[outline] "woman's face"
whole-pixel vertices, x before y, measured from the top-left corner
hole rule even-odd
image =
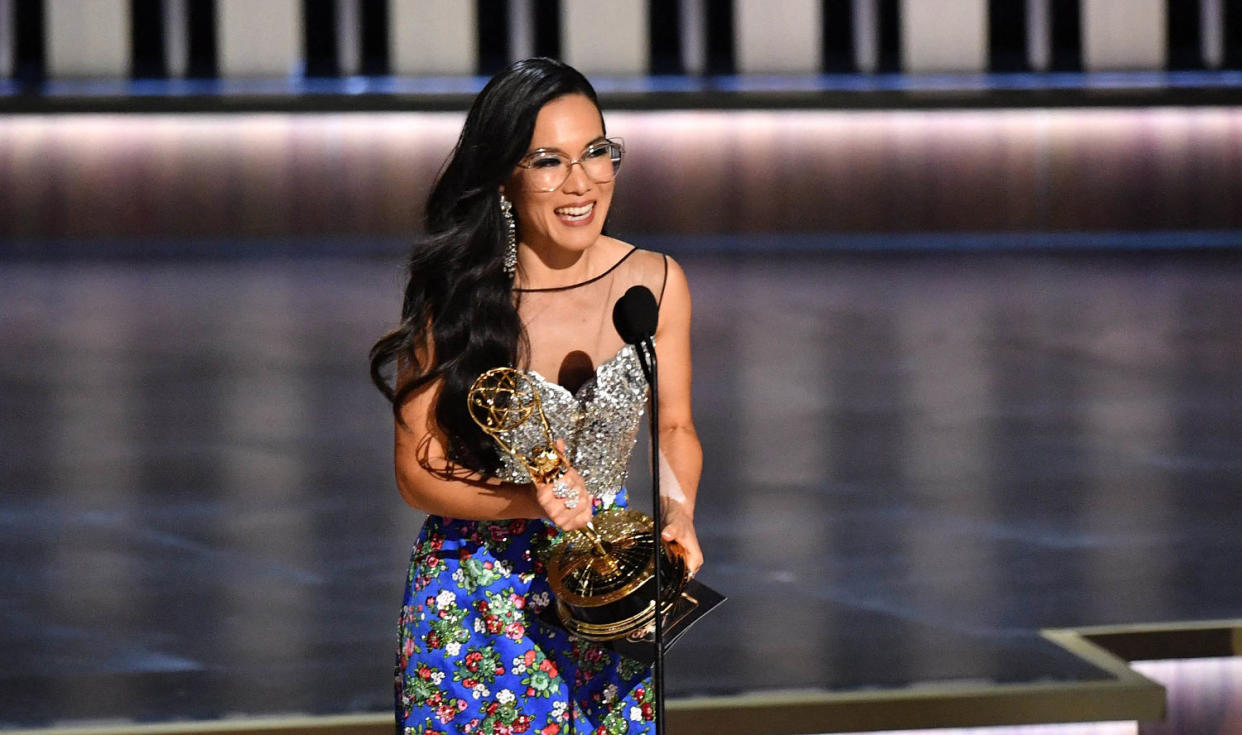
[[[539,252],[556,249],[580,252],[590,247],[599,237],[611,203],[614,181],[600,184],[590,178],[582,165],[570,164],[566,181],[553,191],[536,191],[534,184],[535,174],[533,169],[518,167],[503,191],[512,202],[517,213],[519,241]],[[604,132],[600,112],[590,99],[580,94],[571,94],[551,100],[538,113],[527,154],[540,150],[549,150],[562,153],[570,160],[579,160],[592,144],[603,140]]]

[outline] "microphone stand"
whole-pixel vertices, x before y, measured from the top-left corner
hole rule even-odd
[[[664,662],[662,592],[663,587],[661,554],[663,526],[660,487],[660,468],[658,406],[658,365],[652,337],[648,336],[642,339],[636,346],[640,363],[651,388],[651,407],[649,419],[652,461],[652,509],[654,544],[653,582],[654,590],[654,642],[653,679],[656,731],[657,735],[665,735],[664,718]]]

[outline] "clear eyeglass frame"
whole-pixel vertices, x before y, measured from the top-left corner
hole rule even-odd
[[[579,165],[590,180],[597,184],[604,184],[613,181],[620,167],[625,151],[623,138],[600,138],[588,145],[578,158],[572,158],[558,149],[538,149],[529,153],[518,162],[517,166],[524,170],[523,189],[539,192],[553,192],[565,184],[571,174],[574,165]]]

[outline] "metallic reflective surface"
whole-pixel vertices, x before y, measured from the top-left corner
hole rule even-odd
[[[797,255],[769,251],[737,256],[682,255],[695,297],[696,418],[707,456],[697,520],[708,563],[699,577],[731,598],[692,629],[670,653],[669,691],[678,696],[782,688],[873,689],[932,683],[1078,681],[1103,675],[1037,636],[1039,628],[1237,617],[1242,611],[1241,564],[1242,324],[1242,258],[1236,253]],[[391,416],[366,378],[365,350],[397,315],[400,286],[396,262],[341,259],[15,263],[0,264],[0,640],[0,724],[9,727],[61,720],[168,719],[293,712],[387,711],[404,558],[421,518],[400,502],[391,479]]]
[[[1184,733],[1232,733],[1242,728],[1242,661],[1236,656],[1229,658],[1210,658],[1183,660],[1135,662],[1134,668],[1165,686],[1169,693],[1169,714],[1162,723],[1143,723],[1140,735],[1180,735]]]

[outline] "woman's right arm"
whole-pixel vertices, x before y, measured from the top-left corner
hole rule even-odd
[[[402,407],[401,414],[405,425],[395,421],[395,442],[394,455],[397,487],[408,505],[427,513],[465,520],[501,520],[519,518],[546,518],[565,531],[584,527],[591,517],[591,502],[582,479],[573,468],[562,478],[576,489],[582,501],[573,508],[566,507],[564,500],[554,497],[554,483],[518,485],[488,478],[454,465],[449,460],[434,425],[434,408],[439,386],[438,381],[416,392]]]

